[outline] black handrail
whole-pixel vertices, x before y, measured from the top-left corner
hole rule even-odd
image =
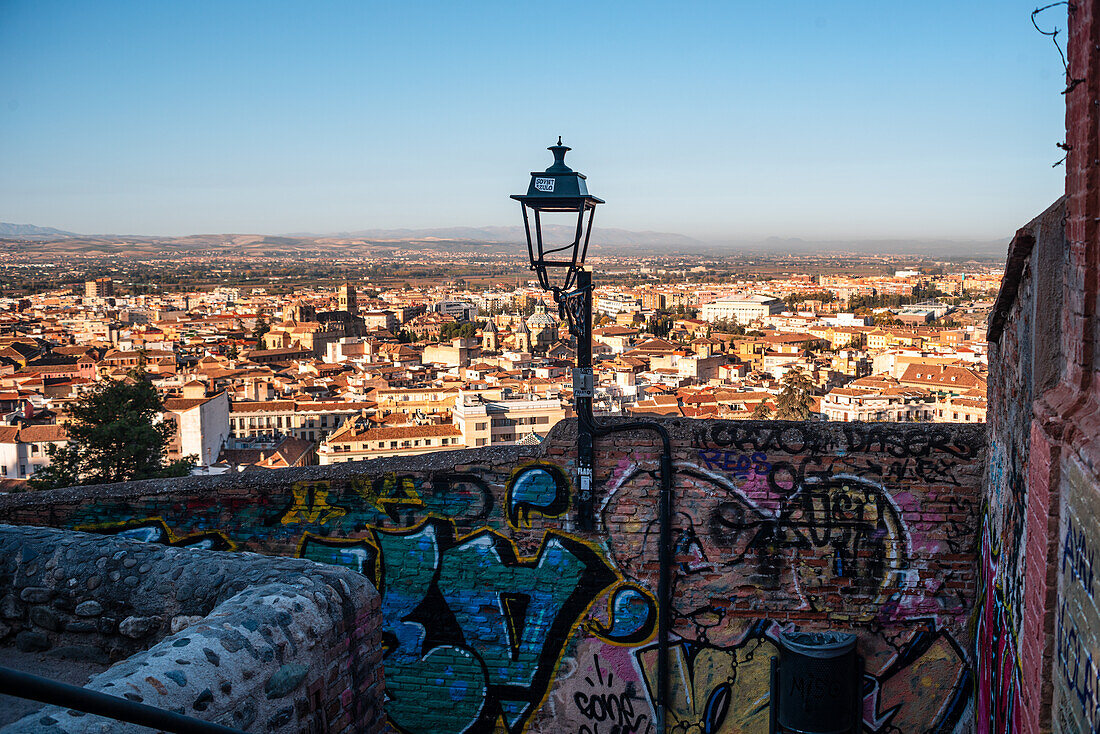
[[[38,701],[44,703],[178,734],[245,734],[239,730],[151,706],[101,692],[69,684],[0,666],[0,694]]]

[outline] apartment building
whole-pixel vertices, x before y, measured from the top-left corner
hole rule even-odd
[[[208,466],[217,462],[222,448],[229,437],[229,399],[224,390],[210,396],[205,395],[205,386],[195,381],[184,387],[184,397],[164,400],[164,420],[172,422],[175,426],[175,432],[169,442],[167,454],[169,459],[174,460],[190,456],[195,457],[196,466]]]
[[[744,297],[735,297],[719,299],[711,303],[703,304],[700,311],[701,318],[706,321],[713,322],[725,319],[731,320],[741,325],[748,325],[765,318],[770,315],[780,313],[785,307],[780,299],[765,295],[752,295]]]
[[[937,402],[935,418],[936,422],[964,422],[985,423],[987,416],[987,400],[984,393],[976,390],[960,395],[949,395],[942,398]]]
[[[111,277],[103,277],[85,282],[85,297],[89,299],[110,297],[114,295],[113,281]]]
[[[286,435],[310,441],[320,441],[338,428],[349,418],[360,415],[364,412],[373,412],[377,407],[376,402],[314,401],[276,400],[272,401],[233,401],[230,406],[229,421],[230,436],[238,439],[255,436]]]
[[[465,445],[472,448],[485,446],[512,444],[534,433],[539,439],[544,438],[552,426],[566,417],[566,411],[560,400],[555,398],[547,399],[528,396],[517,398],[503,395],[501,391],[486,391],[497,395],[463,391],[453,409],[453,426],[460,431]]]
[[[638,299],[630,295],[618,293],[602,295],[597,297],[595,307],[596,313],[613,317],[620,313],[638,311]]]
[[[834,388],[822,398],[820,411],[826,420],[875,422],[892,421],[901,422],[933,420],[936,411],[935,398],[926,391],[902,387],[891,381],[883,381],[877,386],[853,386]]]
[[[349,420],[320,444],[317,450],[318,463],[323,466],[339,463],[391,456],[406,456],[439,451],[465,448],[461,432],[454,425],[419,425],[388,427],[369,427],[364,420]]]
[[[0,426],[0,478],[9,479],[29,479],[36,471],[49,464],[48,447],[52,444],[63,446],[67,444],[67,437],[64,427],[59,425],[16,425],[14,426]]]

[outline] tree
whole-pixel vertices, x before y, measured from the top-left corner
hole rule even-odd
[[[186,475],[193,464],[194,456],[167,464],[165,455],[168,442],[175,429],[170,422],[155,422],[163,410],[163,404],[155,389],[142,372],[134,372],[125,380],[112,380],[100,384],[80,398],[70,409],[70,420],[65,426],[69,441],[65,446],[51,445],[46,452],[52,462],[35,473],[29,482],[32,488],[39,489],[129,481],[149,478]]]
[[[804,421],[810,419],[812,401],[810,396],[813,386],[809,378],[797,369],[793,369],[784,376],[782,383],[783,387],[776,400],[776,418],[782,420],[793,420]]]
[[[260,313],[257,318],[251,337],[256,343],[258,348],[262,348],[263,338],[270,330],[270,325],[263,313]]]
[[[771,420],[772,414],[765,401],[761,401],[754,409],[750,417],[755,420]]]
[[[441,338],[447,340],[458,338],[474,338],[478,329],[478,324],[471,322],[462,323],[456,322],[449,322],[442,325],[440,330]]]

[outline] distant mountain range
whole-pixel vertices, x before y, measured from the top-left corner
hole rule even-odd
[[[711,246],[730,251],[758,251],[776,254],[849,253],[893,255],[916,255],[946,257],[986,257],[1005,258],[1010,238],[988,240],[910,239],[838,240],[807,240],[800,238],[784,238],[772,237],[758,241],[735,241]]]
[[[444,240],[462,242],[506,243],[517,244],[525,242],[525,233],[521,226],[489,226],[485,227],[454,227],[419,229],[374,229],[322,234],[314,233],[289,233],[287,237],[309,237],[323,239],[361,239],[378,242],[391,241],[407,242],[412,241]],[[646,231],[632,231],[619,229],[594,227],[592,234],[592,245],[601,246],[684,247],[700,247],[706,244],[700,241],[680,234]],[[575,227],[548,224],[543,227],[544,236],[555,241],[571,241],[575,233]]]
[[[526,237],[520,226],[456,227],[416,229],[373,229],[326,233],[293,233],[282,235],[242,234],[198,234],[179,237],[127,235],[82,235],[53,228],[22,224],[0,223],[0,252],[48,257],[66,253],[153,257],[210,250],[227,254],[284,256],[314,254],[363,255],[408,247],[487,254],[519,253]],[[945,257],[1005,257],[1008,240],[975,241],[903,239],[887,240],[808,240],[797,238],[769,238],[761,240],[702,241],[681,234],[596,227],[592,232],[591,254],[729,255],[738,252],[780,254],[851,253]],[[570,242],[576,229],[564,225],[546,225],[543,233],[549,242]]]
[[[77,236],[73,233],[48,227],[41,227],[33,225],[23,224],[6,223],[0,222],[0,237],[26,237],[30,238],[47,237],[51,238]]]

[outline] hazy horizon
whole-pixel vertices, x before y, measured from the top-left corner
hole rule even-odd
[[[197,233],[324,233],[370,229],[516,226],[520,214],[508,195],[525,190],[528,173],[551,162],[545,148],[560,134],[575,149],[567,159],[605,200],[595,226],[679,234],[706,242],[768,239],[993,241],[1005,238],[1062,194],[1064,170],[1053,167],[1063,135],[1062,69],[1055,48],[1030,25],[1031,4],[1017,2],[827,7],[806,0],[780,6],[707,3],[684,7],[641,1],[626,12],[598,3],[587,8],[582,23],[523,4],[215,3],[41,3],[13,0],[0,9],[0,219],[75,232],[181,236]],[[1043,14],[1044,26],[1065,28],[1064,8]]]

